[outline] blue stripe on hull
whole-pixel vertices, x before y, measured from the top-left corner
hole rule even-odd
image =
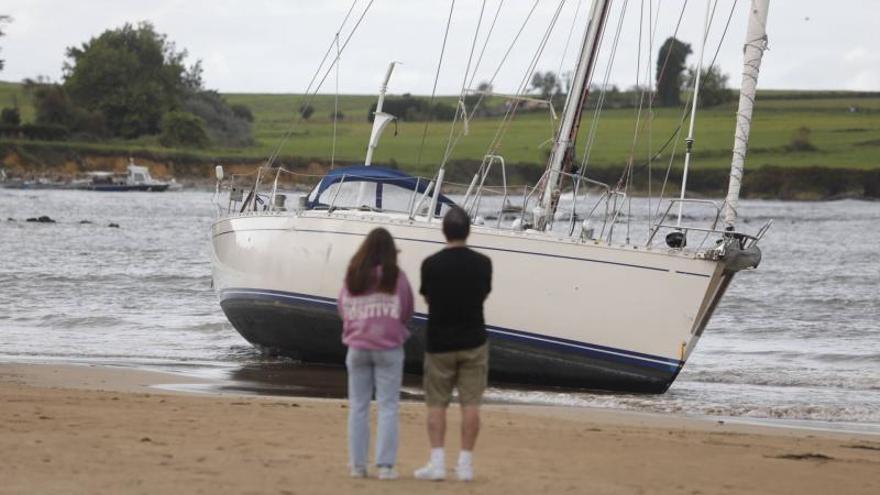
[[[579,386],[620,390],[664,392],[681,368],[683,362],[658,356],[535,334],[496,326],[486,326],[493,344],[492,373],[504,381],[536,383],[546,385]],[[310,355],[317,361],[338,361],[345,351],[339,342],[340,323],[336,315],[336,299],[272,290],[234,288],[222,290],[220,294],[221,305],[238,331],[252,343],[298,357]],[[415,329],[414,336],[407,345],[408,357],[413,371],[418,371],[424,341],[423,330],[427,317],[423,313],[414,317]],[[321,326],[323,334],[333,334],[329,342],[317,342],[321,338],[305,337],[303,328],[293,328],[287,320],[294,321],[305,327]],[[286,313],[287,317],[268,315],[275,312]],[[597,381],[596,375],[613,375]],[[621,386],[617,382],[629,384]]]

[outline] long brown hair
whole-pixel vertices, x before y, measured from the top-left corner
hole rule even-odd
[[[396,292],[399,269],[397,265],[397,250],[391,235],[385,228],[376,228],[369,233],[358,250],[352,258],[348,267],[345,280],[349,293],[356,295],[362,294],[373,288],[376,284],[375,267],[381,267],[381,277],[378,282],[377,291],[392,294]]]

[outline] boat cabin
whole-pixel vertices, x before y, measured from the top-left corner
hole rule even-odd
[[[311,191],[306,197],[306,209],[364,209],[376,211],[386,211],[425,214],[430,207],[433,184],[424,178],[413,177],[399,170],[375,166],[356,165],[332,169]],[[434,215],[440,216],[449,207],[456,204],[442,193],[438,199]]]

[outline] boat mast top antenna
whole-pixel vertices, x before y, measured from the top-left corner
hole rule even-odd
[[[766,28],[769,4],[769,0],[752,0],[750,8],[749,21],[744,48],[742,80],[740,94],[728,192],[724,207],[724,221],[727,228],[733,230],[736,219],[745,159],[747,152],[758,77],[764,51],[767,49],[768,43]]]
[[[564,168],[569,168],[573,158],[573,149],[584,104],[589,94],[589,84],[596,61],[598,49],[602,36],[604,27],[610,8],[611,0],[593,0],[588,25],[584,35],[577,68],[567,97],[563,115],[551,155],[547,177],[540,204],[535,210],[535,225],[538,230],[543,230],[548,226],[555,212],[558,199],[561,174]]]

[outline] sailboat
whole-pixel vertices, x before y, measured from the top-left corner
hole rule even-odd
[[[286,196],[278,192],[279,168],[260,167],[251,185],[231,188],[224,210],[212,225],[213,284],[226,317],[244,338],[262,350],[314,363],[343,364],[345,355],[336,303],[348,261],[369,231],[380,226],[390,231],[400,249],[399,262],[418,288],[421,261],[444,246],[440,219],[449,205],[460,204],[474,217],[469,246],[491,258],[494,269],[493,291],[484,306],[490,342],[490,380],[500,382],[661,394],[669,388],[693,352],[726,290],[739,271],[758,267],[761,255],[757,245],[770,223],[752,235],[736,229],[738,199],[760,63],[767,39],[765,29],[769,0],[752,0],[744,56],[744,69],[728,195],[724,203],[686,198],[683,190],[654,220],[646,243],[619,243],[612,238],[613,225],[620,221],[622,193],[607,186],[599,198],[605,212],[598,235],[586,222],[576,225],[579,191],[563,185],[592,182],[572,169],[572,150],[612,1],[593,0],[574,76],[546,171],[539,184],[521,197],[505,191],[500,201],[490,202],[484,182],[491,168],[504,170],[503,156],[489,155],[463,195],[444,194],[444,167],[428,180],[370,163],[383,131],[395,117],[381,110],[394,64],[389,68],[381,89],[365,164],[333,169],[294,205],[286,205]],[[406,369],[420,372],[428,307],[418,300],[406,352]],[[694,207],[710,210],[708,225],[691,225],[681,209]],[[694,128],[692,114],[685,171],[689,165]],[[497,207],[497,220],[484,212],[486,205]],[[218,191],[225,177],[222,167],[217,166]],[[699,89],[699,75],[693,97],[694,113]],[[504,210],[516,218],[502,221]],[[571,207],[570,221],[560,214]]]

